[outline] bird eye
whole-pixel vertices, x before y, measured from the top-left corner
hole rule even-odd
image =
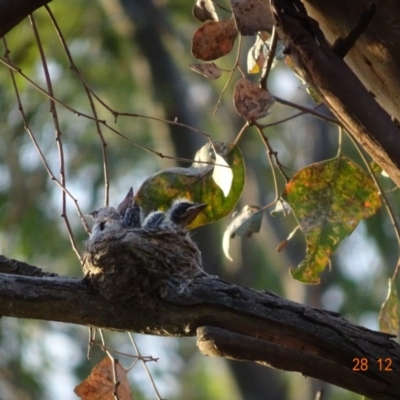
[[[103,231],[105,227],[105,222],[103,222],[105,221],[101,222],[99,226],[101,232],[102,231]]]

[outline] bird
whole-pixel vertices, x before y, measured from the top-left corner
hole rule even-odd
[[[91,238],[101,235],[106,235],[124,228],[140,228],[141,226],[142,213],[140,207],[134,202],[133,189],[131,187],[123,201],[119,204],[117,208],[111,207],[104,207],[90,213],[93,219],[93,225],[91,234]]]
[[[143,228],[150,229],[162,228],[167,229],[177,229],[181,228],[186,229],[189,224],[198,216],[200,212],[206,208],[208,204],[200,203],[193,203],[183,197],[174,201],[170,209],[166,212],[158,211],[151,212],[143,221]]]
[[[90,236],[90,240],[96,240],[98,237],[108,235],[118,231],[122,229],[123,225],[123,218],[119,211],[113,207],[104,207],[90,213],[93,219],[93,223],[92,230]]]
[[[156,211],[148,216],[152,216],[150,221],[144,221],[141,227],[132,227],[132,222],[126,218],[127,211],[132,204],[133,192],[129,191],[127,196],[117,208],[109,207],[104,207],[92,213],[93,219],[93,227],[91,235],[85,243],[85,249],[82,268],[85,275],[84,280],[89,282],[103,297],[119,302],[124,302],[148,301],[159,296],[159,290],[168,286],[172,279],[179,279],[183,288],[197,277],[208,277],[202,267],[201,254],[197,246],[187,233],[186,226],[207,206],[204,204],[192,203],[185,200],[174,202],[170,210],[166,212]]]
[[[117,208],[118,212],[120,213],[123,218],[123,223],[124,227],[131,228],[140,228],[142,219],[142,213],[139,205],[135,203],[134,195],[133,192],[133,188],[131,187],[123,201],[121,202]]]

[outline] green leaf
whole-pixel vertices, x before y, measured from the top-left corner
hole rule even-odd
[[[216,151],[228,164],[233,174],[233,178],[229,193],[226,197],[221,189],[215,182],[213,177],[215,154],[212,146],[208,143],[197,152],[194,163],[188,168],[173,168],[159,172],[146,180],[141,187],[135,197],[135,202],[140,205],[145,214],[158,209],[165,210],[169,208],[174,199],[185,198],[193,202],[206,204],[209,206],[189,225],[190,229],[215,221],[227,215],[232,211],[239,199],[243,190],[245,181],[245,167],[243,157],[238,147],[231,144],[216,142],[214,146]]]
[[[398,297],[395,282],[391,279],[389,279],[388,293],[387,297],[385,301],[382,305],[379,315],[379,319],[380,331],[391,334],[397,335],[399,328],[399,312]]]
[[[329,262],[330,258],[344,239],[351,234],[361,220],[373,215],[381,205],[381,201],[373,181],[364,170],[348,158],[342,156],[338,158],[309,165],[295,174],[286,186],[283,195],[284,199],[289,203],[299,224],[301,231],[305,234],[307,246],[305,258],[298,268],[292,268],[291,273],[294,278],[307,283],[319,283],[319,276]]]
[[[224,194],[224,196],[228,196],[230,191],[233,179],[233,174],[232,170],[223,158],[218,154],[215,155],[215,164],[212,176],[214,181],[220,188]]]

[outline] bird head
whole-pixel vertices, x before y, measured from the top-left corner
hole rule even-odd
[[[123,216],[113,207],[104,207],[89,213],[93,218],[93,224],[92,231],[90,237],[92,239],[97,237],[102,234],[107,234],[119,231],[123,225]]]
[[[133,188],[131,187],[128,192],[126,196],[122,202],[118,205],[117,210],[122,216],[124,216],[128,208],[133,206],[134,202]]]
[[[142,221],[142,214],[139,205],[135,203],[135,201],[132,187],[131,187],[123,201],[118,205],[117,210],[123,218],[123,226],[126,228],[140,228]]]
[[[170,219],[173,223],[182,227],[186,227],[197,217],[199,213],[207,207],[207,204],[201,203],[193,203],[186,199],[176,199],[173,203],[168,213]]]

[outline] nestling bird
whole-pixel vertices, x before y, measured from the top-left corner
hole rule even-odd
[[[143,222],[143,227],[149,229],[161,228],[168,229],[186,228],[198,215],[203,209],[207,207],[207,204],[201,203],[193,203],[185,199],[176,199],[173,203],[171,207],[167,212],[157,211],[150,213]]]
[[[93,213],[93,231],[85,245],[83,268],[85,276],[100,293],[106,298],[117,301],[146,301],[152,296],[157,296],[158,290],[162,285],[167,284],[174,277],[183,279],[183,284],[197,276],[207,276],[202,267],[201,254],[197,246],[186,233],[185,226],[192,221],[205,206],[204,204],[196,204],[188,202],[183,206],[175,203],[167,213],[156,212],[154,217],[154,226],[150,229],[146,227],[131,227],[132,223],[127,221],[125,217],[130,204],[126,197],[118,208],[108,207],[102,208]],[[157,215],[162,216],[160,224],[155,222]]]
[[[117,208],[111,207],[104,207],[89,213],[93,218],[93,223],[92,232],[90,238],[93,239],[101,233],[104,235],[104,233],[109,234],[117,231],[125,227],[139,228],[141,225],[141,211],[138,205],[134,203],[133,190],[131,187],[127,195]]]
[[[93,223],[92,230],[90,236],[90,240],[96,240],[100,236],[109,235],[116,232],[120,231],[123,225],[123,217],[118,210],[113,207],[104,207],[89,213],[93,218]]]
[[[133,188],[131,187],[127,194],[125,198],[120,204],[117,208],[119,212],[123,217],[123,224],[125,227],[136,228],[141,228],[141,210],[139,206],[135,202],[133,192]]]

